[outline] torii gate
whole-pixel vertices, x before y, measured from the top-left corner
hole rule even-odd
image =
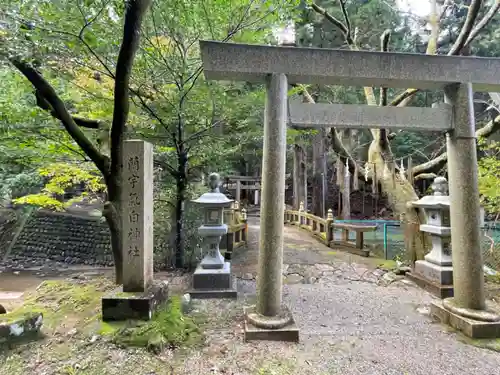
[[[444,90],[447,106],[432,108],[373,107],[346,105],[303,105],[294,109],[294,124],[329,126],[334,122],[335,126],[369,128],[377,127],[426,130],[444,130],[447,134],[448,172],[450,183],[451,214],[454,298],[445,302],[435,303],[434,307],[442,312],[443,320],[466,332],[473,323],[500,333],[500,316],[486,311],[482,256],[480,246],[480,212],[474,116],[472,99],[474,91],[500,92],[500,59],[486,58],[340,50],[329,49],[263,46],[201,41],[200,46],[206,79],[265,82],[267,91],[265,108],[262,180],[261,228],[257,293],[258,297],[257,307],[245,313],[245,339],[298,340],[298,331],[294,324],[292,315],[282,303],[283,225],[286,148],[287,104],[288,84],[300,83],[310,84],[429,89]]]

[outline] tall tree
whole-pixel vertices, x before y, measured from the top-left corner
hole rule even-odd
[[[407,202],[417,200],[417,195],[414,188],[407,179],[399,179],[398,166],[391,147],[391,143],[400,133],[392,134],[383,129],[371,129],[372,140],[369,147],[367,160],[369,168],[368,175],[377,181],[388,198],[395,212],[406,215],[406,220],[417,224],[423,220],[422,212],[419,217],[413,210],[407,210]],[[447,54],[452,55],[459,55],[470,47],[483,28],[488,24],[498,11],[500,4],[497,0],[484,13],[484,17],[480,17],[482,1],[472,0],[468,8],[467,16],[457,37]],[[347,1],[341,0],[337,3],[344,19],[338,18],[316,3],[311,1],[311,7],[317,14],[322,15],[343,38],[348,48],[356,50],[361,48],[355,37],[354,31],[357,26],[352,23],[347,7]],[[375,89],[371,87],[365,87],[364,92],[367,105],[377,105],[402,106],[407,105],[420,90],[416,89],[408,89],[403,92],[395,94],[393,98],[388,98],[388,90],[380,89],[380,100],[376,100]],[[446,151],[433,159],[414,167],[410,172],[417,180],[431,178],[445,166],[447,159]],[[434,1],[434,8],[429,19],[431,31],[428,41],[426,53],[434,55],[437,51],[437,39],[439,35],[439,14],[437,5]],[[350,169],[353,173],[357,162],[353,157],[342,141],[338,133],[333,127],[330,132],[334,151],[341,157],[343,161],[347,160]],[[487,137],[500,128],[500,115],[476,131],[478,136]],[[411,239],[414,244],[411,256],[412,260],[423,258],[425,245],[422,237],[416,236]],[[386,31],[381,34],[381,50],[385,51],[389,49],[390,32]],[[357,167],[360,172],[359,178],[364,178],[365,171],[362,165]],[[305,95],[309,102],[315,102],[311,95]],[[394,184],[395,179],[399,182]]]
[[[115,72],[111,73],[114,78],[114,101],[112,121],[110,132],[110,155],[103,154],[83,131],[81,127],[99,127],[98,122],[79,118],[72,115],[55,89],[36,67],[41,64],[30,56],[23,55],[17,48],[10,48],[2,55],[29,80],[35,89],[39,103],[61,122],[67,132],[81,149],[92,161],[103,176],[107,190],[107,199],[103,214],[106,219],[110,229],[113,256],[115,261],[115,278],[117,283],[122,283],[122,253],[120,203],[122,184],[120,178],[122,165],[122,145],[125,134],[129,112],[129,92],[130,80],[134,59],[139,46],[141,27],[144,17],[150,6],[151,0],[129,0],[124,10],[124,21],[122,38],[116,62]],[[96,6],[100,5],[97,15],[87,17],[79,1],[76,6],[83,16],[83,24],[77,36],[84,44],[88,44],[84,33],[106,8],[106,3],[92,4]],[[14,14],[16,22],[11,25],[13,30],[34,29],[33,21],[20,19]],[[25,38],[29,39],[30,35],[24,34]],[[11,9],[4,14],[11,14]],[[89,50],[93,51],[89,44]],[[16,34],[15,39],[20,37]]]
[[[133,1],[128,2],[99,0],[85,1],[32,1],[23,2],[9,1],[0,8],[11,33],[3,41],[11,49],[6,57],[35,85],[39,105],[62,123],[75,142],[96,165],[106,181],[108,199],[104,209],[111,231],[117,274],[121,258],[119,203],[121,143],[125,137],[140,136],[155,143],[155,162],[175,184],[174,215],[176,266],[182,266],[184,258],[183,217],[190,177],[199,175],[205,168],[221,164],[222,156],[240,149],[236,134],[243,133],[248,122],[238,121],[244,112],[253,113],[262,90],[245,90],[241,85],[207,84],[203,79],[198,43],[200,38],[260,42],[268,40],[273,25],[280,23],[294,7],[293,1],[277,6],[267,2],[258,4],[251,0],[228,1],[208,0],[193,3],[185,0],[157,0],[152,2],[153,11],[145,17],[145,9],[150,6],[149,2]],[[55,93],[55,77],[64,77],[80,89],[79,94]],[[121,19],[126,20],[121,50],[115,40]],[[242,97],[238,92],[249,93]]]

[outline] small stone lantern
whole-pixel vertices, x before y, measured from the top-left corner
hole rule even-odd
[[[205,255],[195,271],[193,275],[193,290],[189,292],[195,297],[204,298],[236,298],[236,290],[233,279],[231,275],[230,263],[226,262],[220,251],[219,246],[222,236],[226,234],[228,230],[227,224],[224,223],[224,208],[230,207],[233,201],[229,199],[219,191],[220,181],[220,176],[216,172],[209,175],[209,183],[210,191],[202,195],[193,202],[201,205],[204,210],[204,224],[199,227],[198,232],[203,239],[203,250]]]
[[[425,210],[427,224],[420,225],[420,231],[430,235],[432,242],[432,250],[421,260],[416,261],[414,271],[407,276],[421,286],[441,298],[445,298],[453,296],[453,274],[451,250],[450,203],[448,192],[448,185],[447,180],[443,177],[436,177],[432,185],[433,195],[424,197],[418,201],[413,203],[413,207],[422,208]]]

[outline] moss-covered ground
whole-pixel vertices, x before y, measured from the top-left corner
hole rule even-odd
[[[45,281],[35,289],[26,294],[23,304],[9,314],[3,315],[2,320],[11,321],[33,312],[41,312],[44,316],[44,324],[40,335],[26,340],[0,344],[0,375],[23,375],[27,374],[62,375],[114,375],[126,373],[155,375],[164,374],[212,374],[219,362],[223,361],[231,342],[239,342],[240,332],[237,327],[241,320],[242,303],[224,301],[194,303],[191,315],[184,314],[180,295],[172,295],[164,305],[160,306],[150,322],[131,321],[120,323],[105,323],[101,321],[101,297],[116,288],[110,279],[100,277],[88,280],[71,279]],[[287,360],[263,361],[251,356],[247,374],[257,375],[266,374],[285,375],[292,374],[293,366]],[[186,360],[195,357],[199,362],[200,356],[204,358],[200,363],[206,363],[206,369],[193,370]],[[231,340],[224,338],[213,340],[214,337],[231,335]],[[205,332],[209,332],[212,339],[208,341]]]

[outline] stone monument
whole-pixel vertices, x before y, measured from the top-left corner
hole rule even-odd
[[[121,201],[123,268],[123,287],[102,299],[102,312],[104,321],[134,319],[150,319],[155,308],[168,297],[168,286],[166,282],[154,281],[153,276],[153,148],[151,144],[140,140],[128,140],[123,143],[122,195]]]
[[[427,224],[420,225],[420,231],[429,234],[432,240],[432,249],[430,253],[425,256],[425,260],[418,260],[415,264],[414,271],[407,274],[407,277],[422,287],[440,298],[444,298],[453,296],[453,272],[451,250],[450,204],[448,193],[448,184],[446,178],[442,177],[436,177],[431,187],[433,191],[433,195],[424,197],[412,204],[415,207],[424,209],[427,217]]]
[[[236,281],[231,274],[231,267],[230,262],[227,262],[222,255],[219,247],[222,236],[226,234],[228,230],[227,224],[224,223],[224,215],[223,211],[225,207],[230,207],[233,201],[229,199],[219,191],[220,181],[220,176],[216,173],[212,173],[209,177],[209,183],[210,191],[202,195],[192,202],[201,205],[204,210],[204,224],[199,227],[198,232],[203,240],[203,248],[205,255],[196,269],[193,276],[192,290],[189,292],[193,298],[237,298]]]

